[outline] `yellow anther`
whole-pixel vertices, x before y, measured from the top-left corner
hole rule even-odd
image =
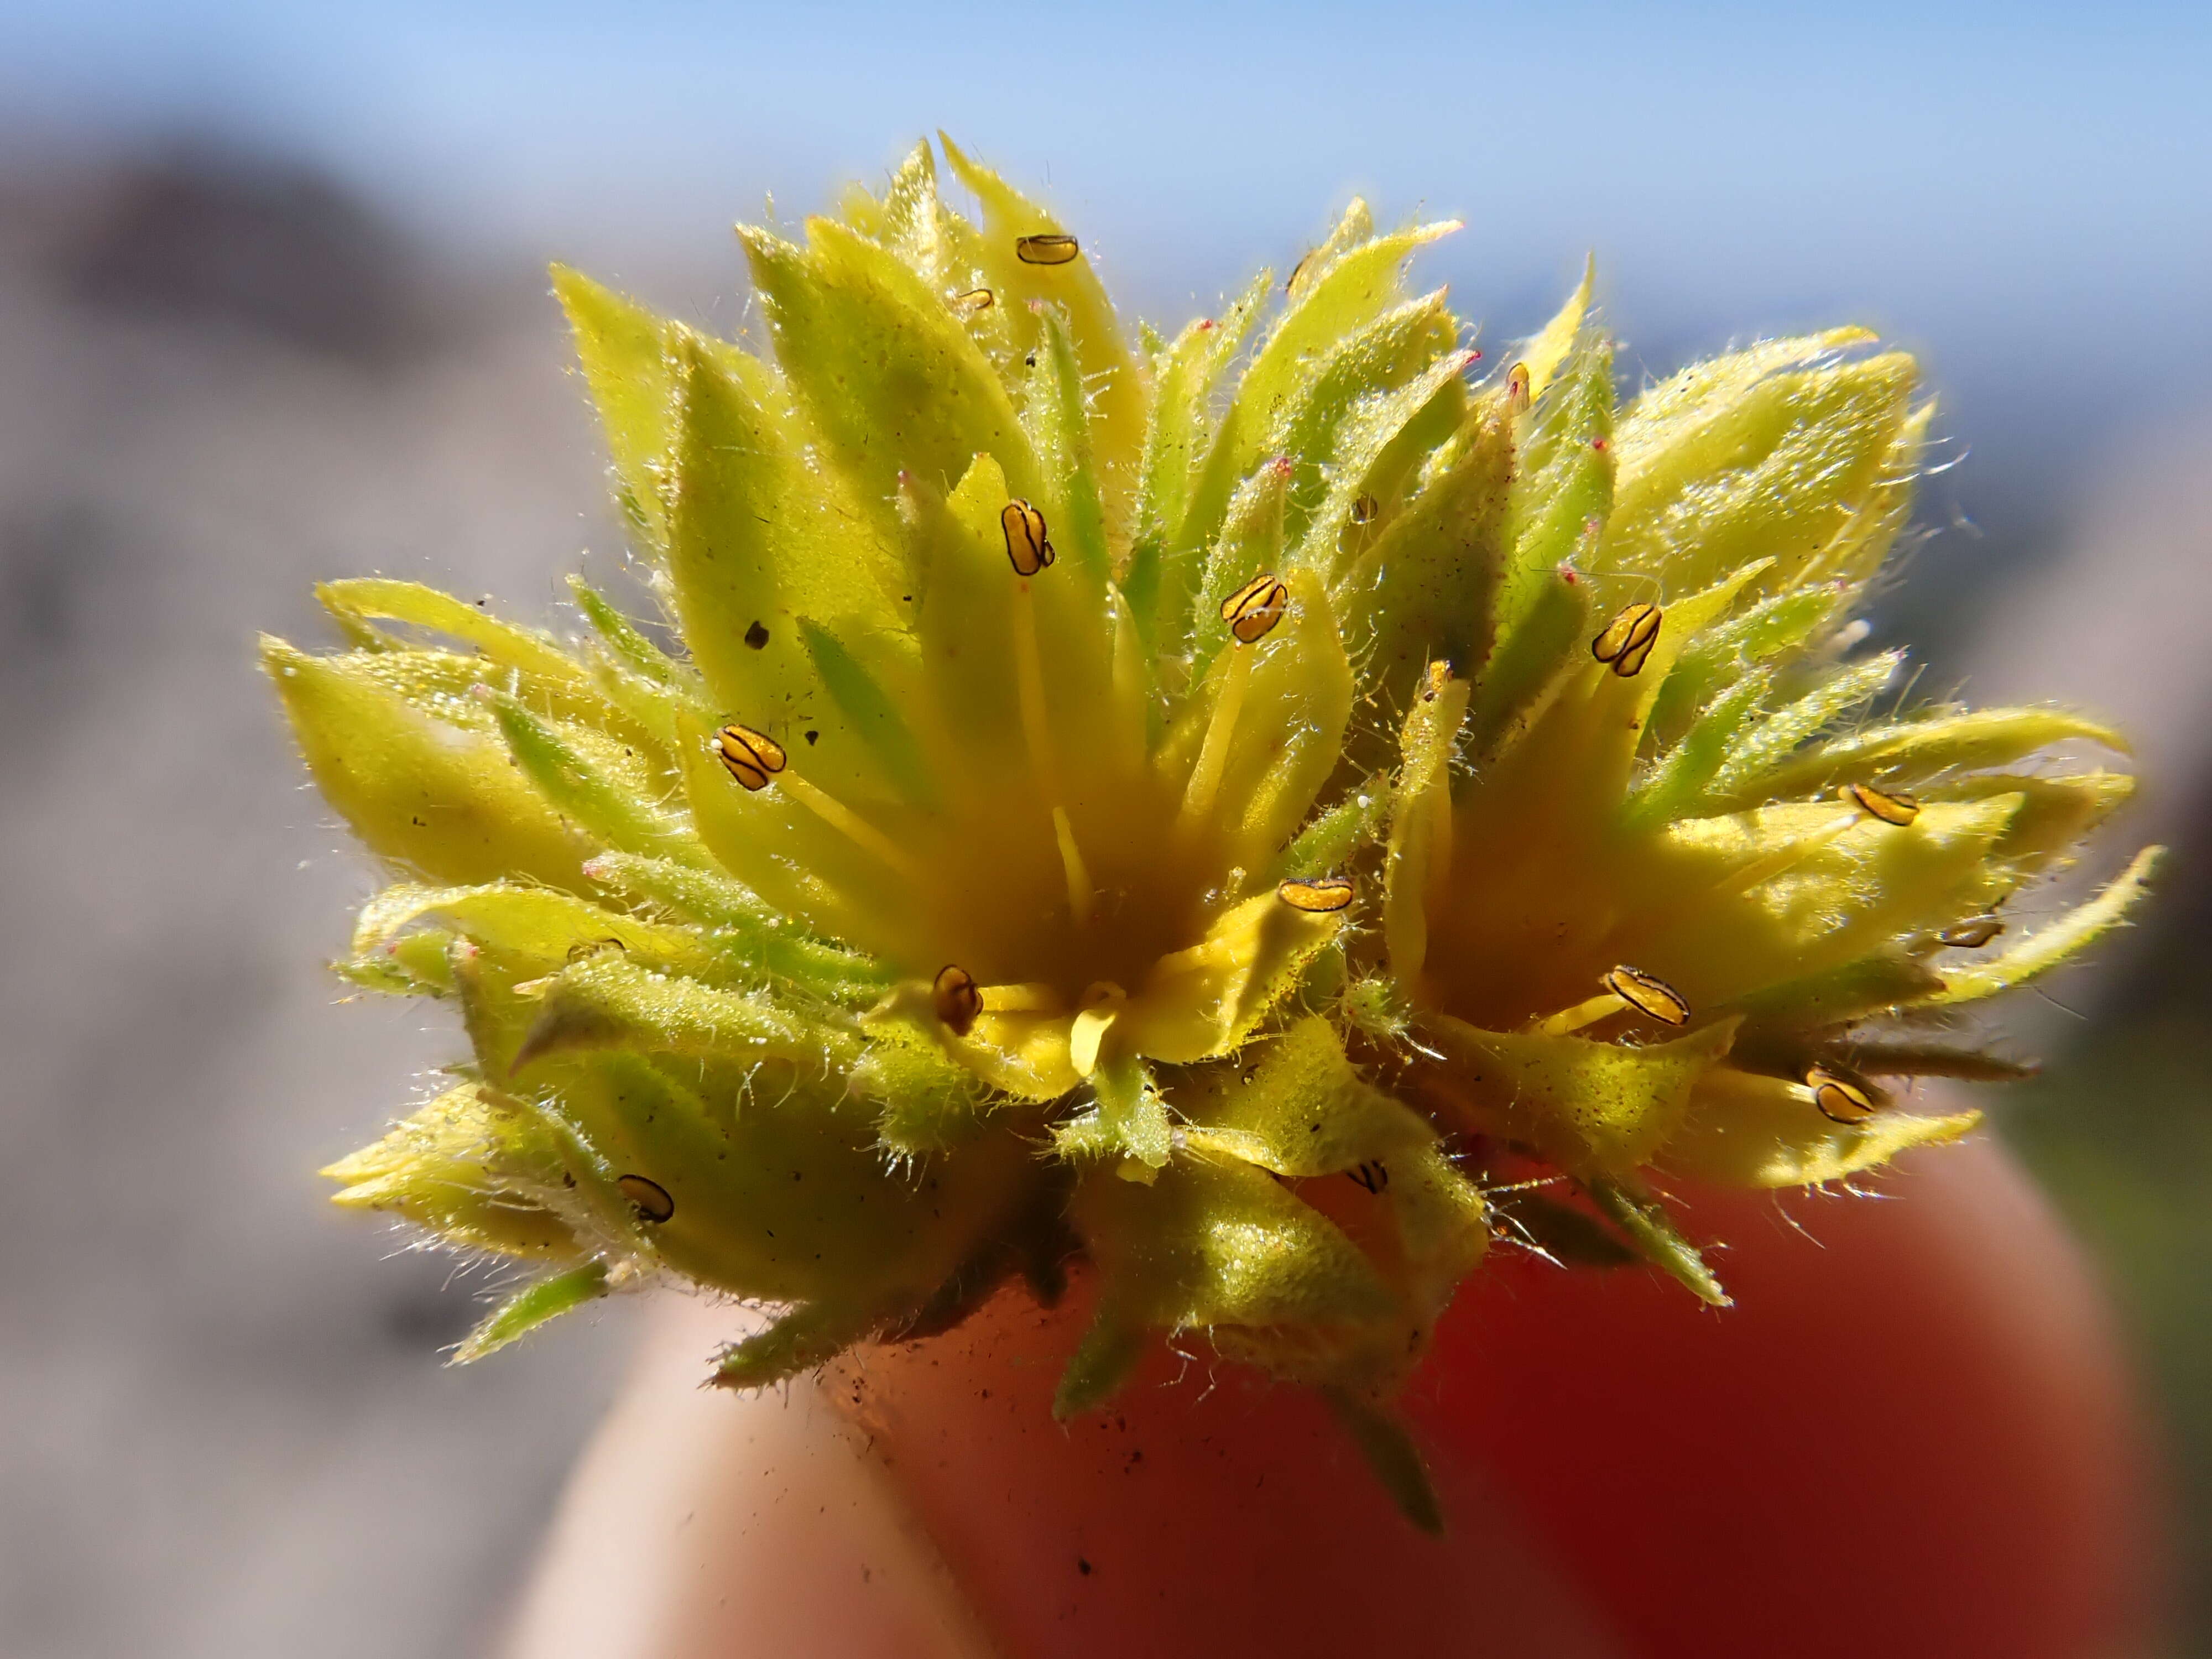
[[[1530,371],[1525,362],[1516,362],[1507,374],[1505,391],[1509,404],[1513,413],[1518,415],[1528,411],[1532,403],[1532,386]]]
[[[1278,886],[1278,897],[1292,908],[1311,914],[1328,914],[1343,910],[1350,905],[1355,895],[1354,883],[1346,878],[1326,878],[1311,880],[1285,880]]]
[[[975,980],[967,971],[955,964],[947,964],[938,972],[932,987],[933,1007],[939,1022],[958,1036],[966,1036],[983,1011],[983,997]]]
[[[963,315],[975,315],[989,309],[995,304],[995,295],[988,287],[969,289],[953,296],[949,303],[953,310]]]
[[[1238,643],[1254,644],[1272,630],[1285,614],[1288,598],[1287,586],[1270,572],[1256,575],[1222,602],[1219,614]]]
[[[1978,949],[1987,945],[2004,931],[2005,924],[1995,916],[1983,916],[1942,931],[1937,936],[1940,945],[1954,948]]]
[[[1048,537],[1045,519],[1040,511],[1024,499],[1011,500],[1001,511],[1001,522],[1007,555],[1014,570],[1023,577],[1032,577],[1053,563],[1056,554]]]
[[[1658,605],[1646,602],[1630,605],[1618,612],[1591,643],[1592,654],[1599,662],[1609,664],[1614,674],[1625,678],[1633,677],[1641,670],[1660,632],[1664,613]]]
[[[1355,499],[1351,512],[1351,522],[1356,526],[1363,526],[1374,520],[1379,515],[1380,505],[1376,497],[1370,494],[1364,493]]]
[[[1692,1012],[1685,998],[1657,976],[1623,964],[1606,973],[1601,981],[1605,989],[1638,1012],[1662,1024],[1678,1027],[1688,1024]]]
[[[1018,238],[1016,243],[1017,258],[1024,263],[1042,265],[1059,265],[1073,262],[1079,253],[1079,243],[1075,236],[1061,234],[1037,234]]]
[[[1878,1109],[1881,1103],[1867,1087],[1825,1066],[1817,1064],[1808,1070],[1804,1085],[1811,1092],[1813,1103],[1823,1115],[1837,1123],[1850,1126],[1863,1122]]]
[[[727,771],[750,792],[765,788],[772,776],[787,769],[787,754],[781,744],[757,730],[734,722],[721,728],[716,734],[714,748]]]
[[[641,1176],[629,1174],[617,1177],[615,1184],[633,1206],[642,1220],[656,1224],[666,1223],[675,1213],[675,1202],[669,1192],[659,1183]]]
[[[1840,798],[1869,816],[1888,824],[1901,827],[1911,825],[1922,811],[1921,803],[1914,797],[1901,793],[1883,791],[1865,784],[1853,783],[1843,786],[1838,792]]]

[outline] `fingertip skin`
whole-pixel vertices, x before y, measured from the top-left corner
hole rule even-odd
[[[1878,1199],[1815,1194],[1695,1195],[1687,1207],[1692,1234],[1729,1242],[1715,1260],[1736,1306],[1714,1313],[1645,1271],[1568,1274],[1531,1260],[1493,1261],[1457,1298],[1409,1407],[1437,1457],[1488,1468],[1632,1651],[1655,1659],[1886,1655],[1886,1659],[2070,1659],[2154,1649],[2165,1567],[2144,1435],[2103,1295],[2043,1199],[1993,1141],[1907,1157]]]
[[[2002,1152],[1986,1142],[1907,1158],[1874,1198],[1680,1194],[1692,1236],[1729,1241],[1716,1260],[1736,1305],[1715,1311],[1644,1269],[1569,1273],[1499,1251],[1460,1294],[1405,1404],[1431,1462],[1448,1529],[1429,1539],[1399,1516],[1316,1395],[1204,1358],[1158,1355],[1109,1408],[1062,1425],[1049,1415],[1057,1376],[1089,1316],[1082,1279],[1056,1310],[1009,1292],[945,1337],[859,1352],[787,1398],[698,1392],[697,1364],[729,1323],[729,1310],[678,1303],[576,1477],[508,1651],[537,1658],[779,1651],[1007,1659],[1156,1654],[1210,1659],[1388,1655],[1664,1659],[2094,1659],[2156,1650],[2164,1558],[2143,1436],[2101,1295],[2041,1199]]]
[[[1545,1656],[1545,1659],[1598,1659],[1620,1653],[1479,1468],[1437,1471],[1449,1525],[1443,1538],[1426,1537],[1399,1514],[1318,1396],[1201,1357],[1157,1356],[1106,1408],[1059,1425],[1048,1414],[1057,1374],[1087,1318],[1079,1286],[1069,1304],[1049,1313],[1008,1295],[951,1335],[848,1362],[841,1392],[1001,1655],[1071,1659],[1158,1654],[1204,1659],[1339,1659],[1346,1655]]]

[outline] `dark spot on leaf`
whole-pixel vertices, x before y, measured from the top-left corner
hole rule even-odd
[[[814,744],[818,739],[820,734],[818,730],[808,730],[804,734],[805,741],[811,745]]]
[[[1092,1565],[1087,1559],[1079,1557],[1077,1564],[1079,1573],[1084,1576],[1090,1576],[1093,1571]]]
[[[757,619],[750,625],[744,636],[744,643],[752,649],[758,650],[764,648],[769,641],[769,633],[764,623]]]

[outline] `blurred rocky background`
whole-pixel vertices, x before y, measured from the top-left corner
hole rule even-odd
[[[211,35],[196,9],[112,4],[19,12],[0,0],[0,1616],[9,1656],[466,1656],[489,1641],[579,1441],[614,1387],[633,1311],[617,1302],[477,1369],[447,1370],[440,1354],[479,1313],[483,1277],[328,1209],[310,1170],[373,1135],[456,1046],[432,1011],[362,1000],[319,973],[374,880],[303,782],[249,654],[256,627],[323,643],[312,582],[371,570],[422,578],[552,621],[567,570],[621,580],[599,447],[540,270],[556,254],[727,332],[744,314],[738,260],[718,228],[777,184],[805,208],[933,118],[972,111],[1016,177],[1050,186],[1051,159],[1117,153],[1060,192],[1144,314],[1170,322],[1326,222],[1329,191],[1371,179],[1386,216],[1426,188],[1475,222],[1433,264],[1493,341],[1527,331],[1554,302],[1591,223],[1621,228],[1600,252],[1631,372],[1662,373],[1744,331],[1868,319],[1928,352],[1957,460],[1925,487],[1923,542],[1875,614],[1878,638],[1919,646],[1920,690],[2084,702],[2136,729],[2154,785],[2089,872],[2154,836],[2177,845],[2148,926],[2009,1019],[2051,1066],[1997,1115],[2106,1269],[2157,1409],[2182,1530],[2185,1650],[2212,1656],[2212,335],[2203,308],[2212,223],[2190,161],[2207,156],[2204,30],[2149,11],[2100,35],[2017,6],[1905,40],[1884,7],[1852,9],[1895,49],[1826,70],[1748,10],[1718,34],[1627,42],[1569,7],[1551,37],[1436,39],[1379,12],[1357,39],[1316,31],[1308,6],[1240,21],[1244,59],[1176,33],[1171,69],[1137,74],[1130,36],[1197,23],[1119,7],[1112,41],[1033,40],[967,7],[933,15],[927,39],[737,7],[696,54],[671,44],[704,16],[657,4],[650,49],[565,5],[485,9],[434,43],[423,6],[332,8],[351,32],[270,59],[279,14],[241,1]],[[672,108],[714,88],[753,125],[720,137],[774,163],[711,168]],[[1594,62],[1615,78],[1602,121],[1559,86]],[[1467,64],[1450,100],[1397,94],[1455,52]],[[1009,124],[996,94],[1012,83],[1066,132]],[[1709,111],[1690,137],[1650,118],[1661,96]],[[593,144],[664,161],[616,182]],[[1278,128],[1232,125],[1287,83]],[[356,81],[394,92],[388,108],[333,94]],[[1039,54],[1071,66],[1065,84],[1029,78]]]

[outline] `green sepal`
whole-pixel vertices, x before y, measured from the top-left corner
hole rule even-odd
[[[1218,321],[1203,319],[1188,325],[1154,368],[1156,392],[1139,472],[1133,527],[1133,550],[1124,586],[1134,613],[1150,635],[1160,615],[1182,616],[1194,578],[1194,563],[1203,549],[1176,539],[1195,474],[1212,431],[1211,398],[1222,370],[1241,349],[1266,300],[1271,278],[1264,272]]]
[[[1346,1389],[1325,1385],[1319,1393],[1351,1437],[1370,1468],[1408,1522],[1430,1536],[1441,1536],[1445,1529],[1444,1516],[1423,1458],[1407,1428],[1395,1413]]]
[[[863,1097],[880,1103],[877,1130],[884,1150],[894,1157],[913,1158],[954,1150],[975,1138],[997,1100],[972,1073],[947,1056],[933,1040],[912,1022],[889,1020],[871,1023],[871,1039],[849,1075],[853,1089]]]
[[[1124,1321],[1110,1309],[1102,1308],[1067,1362],[1058,1383],[1052,1407],[1054,1418],[1061,1422],[1104,1406],[1123,1388],[1144,1356],[1149,1338],[1141,1326]]]
[[[712,1386],[737,1389],[764,1389],[820,1369],[848,1348],[868,1337],[880,1322],[878,1318],[854,1314],[831,1303],[816,1302],[799,1304],[778,1316],[765,1328],[721,1349],[708,1380]]]
[[[554,1194],[563,1192],[569,1170],[559,1134],[535,1114],[471,1082],[448,1090],[398,1124],[384,1138],[325,1167],[319,1174],[342,1187],[331,1200],[341,1207],[391,1212],[453,1243],[504,1255],[574,1258],[580,1248],[570,1220],[554,1208]]]
[[[538,1279],[508,1298],[471,1331],[454,1352],[451,1363],[457,1365],[472,1363],[507,1346],[556,1318],[608,1293],[608,1268],[604,1261],[593,1261],[568,1271]]]
[[[1640,1260],[1639,1254],[1596,1218],[1578,1208],[1532,1194],[1519,1194],[1506,1199],[1492,1198],[1491,1208],[1498,1221],[1500,1237],[1509,1237],[1536,1253],[1564,1267],[1610,1268]]]
[[[712,860],[685,823],[647,804],[657,792],[647,767],[635,758],[634,750],[580,727],[560,730],[502,691],[488,696],[507,750],[522,772],[554,807],[602,845],[623,851],[704,866]]]
[[[695,677],[686,665],[666,654],[624,614],[580,576],[572,574],[568,582],[573,598],[611,657],[634,673],[696,700],[698,691]]]
[[[510,1064],[515,1073],[545,1057],[605,1048],[707,1057],[744,1064],[773,1058],[841,1070],[857,1057],[859,1042],[849,1033],[811,1023],[760,994],[718,991],[690,979],[654,972],[610,952],[569,963],[547,982],[538,1013]]]
[[[1092,603],[1101,598],[1113,569],[1085,383],[1061,306],[1040,307],[1023,419],[1042,481],[1048,529],[1056,550],[1054,580],[1078,583]]]
[[[1385,778],[1370,778],[1354,788],[1346,797],[1310,820],[1287,846],[1262,878],[1261,886],[1273,885],[1291,878],[1310,879],[1340,870],[1380,830],[1388,816],[1393,796]]]
[[[1813,1104],[1807,1089],[1787,1080],[1722,1067],[1701,1081],[1684,1122],[1657,1158],[1659,1165],[1675,1176],[1731,1186],[1759,1188],[1809,1186],[1840,1180],[1884,1164],[1910,1146],[1954,1142],[1982,1121],[1978,1111],[1927,1118],[1884,1109],[1853,1126],[1834,1122]]]
[[[1096,1094],[1100,1129],[1114,1147],[1143,1170],[1125,1171],[1133,1179],[1149,1179],[1143,1171],[1157,1171],[1167,1164],[1170,1151],[1170,1131],[1165,1104],[1144,1063],[1133,1057],[1119,1057],[1102,1062],[1091,1079]]]
[[[1342,1231],[1268,1174],[1239,1159],[1175,1158],[1150,1185],[1125,1180],[1109,1169],[1089,1175],[1079,1183],[1070,1214],[1125,1318],[1169,1332],[1236,1326],[1258,1330],[1358,1325],[1391,1316],[1394,1300],[1366,1258]]]
[[[1698,1079],[1728,1054],[1738,1025],[1735,1019],[1723,1019],[1668,1042],[1632,1047],[1570,1035],[1486,1031],[1447,1016],[1431,1016],[1425,1028],[1462,1068],[1452,1085],[1464,1094],[1473,1127],[1537,1148],[1546,1158],[1579,1176],[1601,1174],[1620,1178],[1648,1162],[1680,1123]]]
[[[1697,1248],[1679,1231],[1662,1204],[1628,1181],[1595,1179],[1583,1183],[1600,1210],[1620,1228],[1645,1260],[1661,1268],[1709,1305],[1724,1308],[1734,1304]]]
[[[872,1002],[896,979],[892,969],[873,958],[815,939],[739,884],[714,871],[620,853],[604,853],[589,860],[584,869],[592,880],[712,930],[714,945],[730,966],[741,967],[799,990],[839,1002]]]
[[[396,620],[444,634],[475,646],[490,663],[520,671],[571,692],[590,694],[589,677],[550,635],[502,622],[456,597],[417,583],[385,578],[353,578],[318,584],[317,596],[330,609],[355,616]]]
[[[1352,1066],[1328,1019],[1309,1015],[1261,1046],[1256,1065],[1199,1074],[1177,1091],[1176,1103],[1188,1121],[1187,1144],[1196,1149],[1229,1155],[1285,1176],[1304,1178],[1336,1175],[1367,1161],[1428,1146],[1437,1136],[1425,1118],[1364,1080]]]

